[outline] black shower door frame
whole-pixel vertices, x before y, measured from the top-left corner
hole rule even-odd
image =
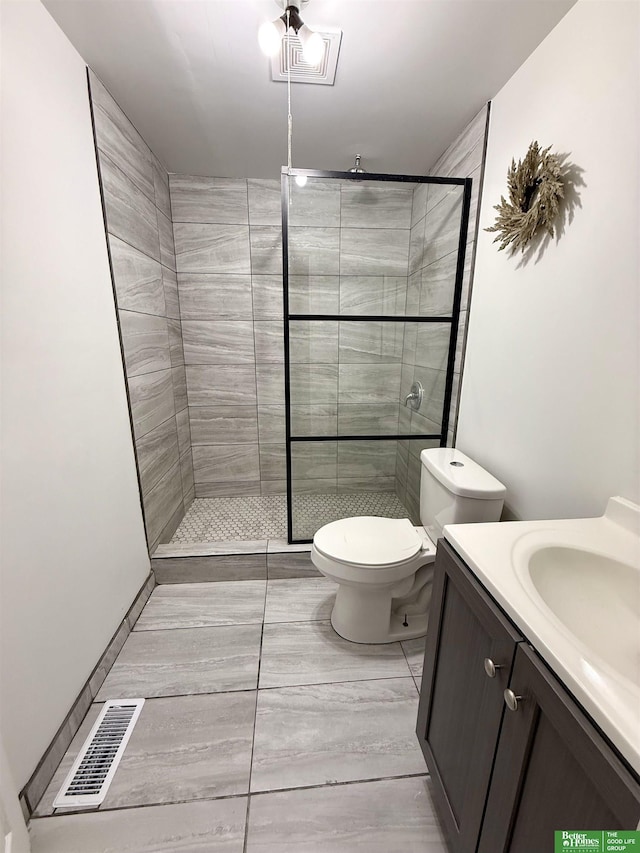
[[[308,442],[348,441],[439,440],[441,448],[446,445],[453,380],[456,348],[470,208],[472,179],[400,175],[365,172],[361,173],[287,168],[283,165],[281,172],[284,346],[285,418],[287,519],[288,543],[293,544],[310,544],[313,539],[293,539],[292,488],[292,444]],[[289,179],[301,176],[309,178],[402,183],[420,183],[438,185],[463,186],[463,197],[452,313],[450,317],[440,316],[431,317],[396,315],[292,314],[289,311],[289,260],[288,254],[289,214]],[[428,434],[344,435],[295,437],[291,435],[290,340],[289,342],[290,321],[345,321],[353,322],[450,323],[450,332],[442,416],[440,433]]]

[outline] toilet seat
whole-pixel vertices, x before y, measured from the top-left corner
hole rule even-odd
[[[328,559],[345,565],[356,566],[365,566],[371,569],[382,569],[412,561],[423,548],[424,542],[409,519],[392,519],[381,517],[362,516],[343,519],[324,525],[315,535],[313,544],[316,551]]]

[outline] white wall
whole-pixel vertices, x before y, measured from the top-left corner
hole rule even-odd
[[[28,853],[30,846],[27,828],[18,798],[16,787],[3,744],[0,739],[0,849],[5,853]]]
[[[579,1],[492,101],[488,150],[480,225],[481,230],[496,221],[493,206],[506,191],[506,173],[513,157],[522,158],[533,140],[569,155],[569,160],[582,169],[585,186],[578,188],[580,204],[560,240],[524,266],[491,243],[495,235],[480,230],[460,410],[457,445],[502,480],[508,488],[507,506],[519,519],[599,515],[612,494],[640,500],[638,311],[639,267],[639,122],[638,3]]]
[[[25,784],[149,572],[96,173],[84,63],[41,4],[32,0],[2,3],[2,548],[0,632],[1,656],[1,732],[17,786]]]

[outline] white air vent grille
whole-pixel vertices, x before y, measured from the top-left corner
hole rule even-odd
[[[145,701],[144,699],[135,699],[122,701],[110,700],[106,702],[53,803],[54,808],[83,807],[92,807],[101,804],[105,797]]]
[[[317,65],[311,65],[305,61],[301,43],[298,37],[291,32],[289,43],[289,51],[287,51],[287,37],[283,38],[280,52],[272,58],[272,80],[287,82],[289,66],[291,71],[291,81],[324,85],[334,85],[342,34],[341,30],[318,32],[324,42],[325,48],[323,57]]]

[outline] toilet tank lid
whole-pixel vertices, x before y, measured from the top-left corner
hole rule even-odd
[[[421,462],[431,473],[438,480],[453,494],[460,496],[484,500],[504,499],[506,492],[506,487],[488,472],[462,452],[454,448],[432,448],[421,451]]]

